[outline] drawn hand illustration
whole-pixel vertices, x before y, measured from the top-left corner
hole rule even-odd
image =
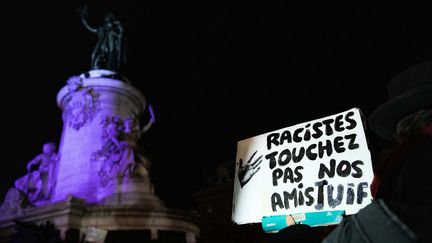
[[[255,151],[251,157],[249,159],[245,165],[243,165],[243,161],[244,160],[240,159],[239,164],[238,177],[241,187],[248,183],[255,173],[257,173],[260,168],[259,166],[262,161],[262,155],[257,158],[251,163],[251,162],[257,151]]]

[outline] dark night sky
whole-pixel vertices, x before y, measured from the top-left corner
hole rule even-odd
[[[124,23],[128,44],[127,55],[128,63],[124,74],[146,97],[154,107],[157,122],[147,134],[143,142],[153,160],[152,179],[156,185],[156,193],[171,207],[191,208],[193,204],[193,193],[200,188],[217,163],[235,160],[237,141],[301,122],[334,114],[358,106],[367,117],[374,108],[386,100],[386,83],[396,74],[408,66],[432,58],[432,16],[428,7],[404,3],[388,5],[357,3],[294,4],[289,1],[236,2],[136,1],[23,1],[5,0],[0,3],[1,43],[1,123],[4,133],[1,151],[0,188],[1,198],[16,178],[24,174],[26,163],[41,151],[41,145],[48,140],[59,142],[62,124],[60,111],[56,104],[56,94],[69,77],[88,71],[91,53],[97,40],[81,23],[76,9],[87,3],[93,27],[99,25],[105,12],[111,11]],[[371,131],[367,131],[373,151],[383,144]]]

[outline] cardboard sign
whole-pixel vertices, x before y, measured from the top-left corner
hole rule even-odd
[[[347,215],[356,213],[371,202],[370,184],[373,178],[372,162],[365,135],[361,113],[357,107],[347,111],[320,119],[313,120],[243,140],[238,142],[235,174],[232,219],[236,224],[255,223],[260,223],[263,217],[282,215],[331,211],[344,211]]]

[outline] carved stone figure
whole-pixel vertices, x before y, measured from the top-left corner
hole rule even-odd
[[[147,125],[141,130],[138,125],[135,118],[129,117],[123,120],[116,116],[106,118],[101,122],[104,128],[102,149],[92,154],[92,161],[97,161],[100,165],[99,176],[101,185],[106,186],[111,181],[115,179],[120,180],[136,177],[144,178],[148,177],[148,170],[150,166],[150,160],[145,156],[142,148],[137,145],[137,141],[143,132],[147,131],[155,120],[154,118],[153,111],[151,111],[152,117]]]
[[[100,182],[102,186],[106,186],[113,178],[122,179],[126,176],[130,176],[130,166],[134,163],[133,150],[126,142],[123,135],[123,122],[120,117],[113,116],[115,117],[106,118],[102,123],[104,128],[103,137],[103,144],[102,149],[96,152],[92,156],[92,161],[100,161],[100,168],[99,172]]]
[[[136,162],[131,169],[133,173],[135,173],[138,175],[148,175],[148,170],[150,166],[150,159],[146,158],[144,149],[140,146],[137,142],[145,131],[139,128],[137,124],[136,119],[132,117],[129,117],[124,120],[124,138],[128,145],[133,149]],[[154,119],[148,123],[148,128],[145,128],[147,131],[153,122]]]
[[[28,200],[32,203],[39,200],[47,200],[50,198],[53,186],[55,182],[54,173],[55,175],[56,164],[58,160],[58,156],[56,152],[56,145],[53,143],[45,143],[43,146],[43,152],[30,161],[27,165],[27,169],[28,173],[24,176],[15,181],[15,187],[21,191],[27,196]]]
[[[125,55],[125,40],[123,27],[119,20],[111,13],[106,14],[104,18],[104,23],[100,27],[96,28],[91,27],[87,22],[87,18],[88,14],[86,5],[82,10],[79,10],[80,14],[81,20],[85,27],[91,32],[97,34],[98,38],[98,41],[94,49],[92,54],[91,65],[91,69],[105,69],[114,71],[119,72],[126,60]]]
[[[76,130],[78,130],[88,122],[90,122],[97,114],[100,109],[99,95],[93,91],[93,89],[87,87],[83,87],[83,83],[82,79],[78,76],[72,76],[67,81],[70,92],[74,92],[76,94],[68,96],[63,113],[63,121]]]

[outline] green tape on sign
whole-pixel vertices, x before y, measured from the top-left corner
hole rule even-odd
[[[286,220],[286,215],[277,215],[275,216],[263,217],[262,220],[262,227],[265,232],[272,233],[278,232],[280,230],[288,226]]]
[[[315,212],[294,214],[290,216],[292,216],[297,224],[304,224],[308,225],[312,227],[338,224],[342,221],[345,210],[336,210],[334,211],[329,211]],[[282,229],[288,227],[286,220],[286,215],[275,215],[277,216],[262,217],[262,227],[265,232],[269,233],[273,233],[277,232]]]

